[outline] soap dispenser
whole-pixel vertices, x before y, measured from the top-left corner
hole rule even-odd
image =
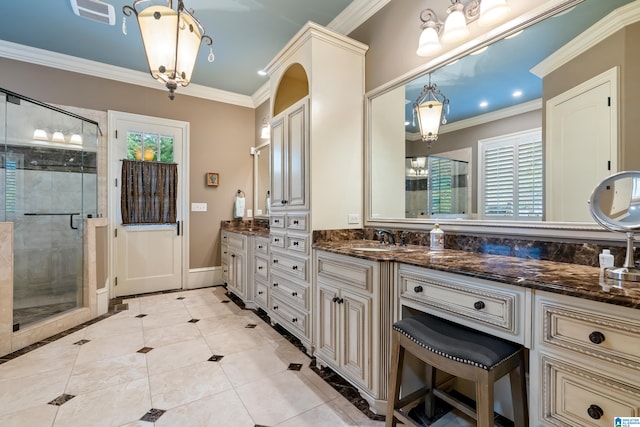
[[[444,250],[444,233],[442,229],[440,229],[439,224],[435,223],[434,227],[430,232],[430,251],[439,251]]]
[[[610,268],[614,267],[614,258],[609,249],[603,249],[602,253],[600,254],[599,255],[599,264],[602,271],[606,268]]]

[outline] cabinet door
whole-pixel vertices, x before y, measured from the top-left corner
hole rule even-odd
[[[342,289],[339,303],[342,313],[342,325],[341,330],[343,335],[341,341],[342,363],[344,371],[351,377],[366,387],[371,389],[371,375],[370,371],[371,345],[370,337],[371,331],[371,320],[370,320],[372,301],[371,297],[364,296]]]
[[[238,293],[243,297],[245,296],[246,281],[245,266],[245,257],[243,253],[229,249],[230,259],[228,266],[228,273],[229,281],[228,285],[232,287]]]
[[[337,358],[338,354],[337,350],[338,340],[338,310],[339,306],[336,301],[338,297],[338,289],[324,284],[318,284],[318,299],[317,303],[318,311],[316,318],[318,322],[317,327],[317,352],[322,354],[324,359],[337,364],[338,362]]]
[[[285,149],[285,132],[284,115],[270,124],[272,128],[270,145],[271,157],[271,210],[277,210],[285,208],[283,202],[285,199],[285,178],[286,174]]]
[[[288,179],[286,205],[300,209],[306,207],[307,195],[307,174],[308,126],[308,118],[307,99],[293,107],[287,114],[286,126],[288,132],[286,136],[287,144],[287,157]]]

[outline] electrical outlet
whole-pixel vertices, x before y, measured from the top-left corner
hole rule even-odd
[[[359,224],[360,222],[360,215],[358,214],[348,214],[348,224]]]
[[[191,206],[191,211],[196,212],[206,212],[207,210],[207,203],[192,203]]]

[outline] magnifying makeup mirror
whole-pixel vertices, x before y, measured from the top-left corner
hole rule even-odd
[[[612,279],[634,281],[640,281],[640,269],[635,268],[634,255],[634,234],[640,230],[640,171],[624,171],[610,176],[603,180],[594,190],[589,201],[591,213],[596,222],[609,230],[619,232],[625,232],[627,237],[627,244],[625,261],[623,267],[605,269],[606,276]]]

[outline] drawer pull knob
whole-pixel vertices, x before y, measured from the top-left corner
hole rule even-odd
[[[232,254],[231,257],[234,258],[237,256],[234,254]]]
[[[277,264],[278,262],[277,258],[276,260],[275,258],[273,261],[274,264]]]
[[[295,246],[299,246],[299,242],[298,241],[294,241],[293,244]]]
[[[600,344],[605,341],[605,335],[598,331],[593,332],[589,334],[589,339],[592,343],[596,344]]]
[[[258,295],[262,295],[263,293],[263,291],[258,291]]]
[[[293,270],[297,270],[298,268],[298,266],[297,265],[293,265],[292,268]]]
[[[259,249],[263,249],[263,246],[261,245],[258,246]]]
[[[278,283],[273,283],[273,287],[278,287]]]
[[[292,296],[294,296],[294,297],[298,295],[297,292],[292,292]]]
[[[474,307],[476,310],[480,310],[484,308],[485,308],[485,303],[482,301],[478,301],[474,303]]]
[[[345,301],[341,298],[338,298],[337,303],[339,304],[341,304]]]
[[[263,266],[258,266],[258,270],[262,270],[263,268]]]
[[[593,419],[600,419],[604,414],[603,410],[597,405],[593,404],[592,403],[587,410],[588,415]]]
[[[336,295],[334,298],[333,296],[332,302],[336,303],[339,299]]]
[[[280,222],[279,219],[275,219],[274,222],[275,223],[279,223]]]
[[[417,293],[423,292],[423,287],[419,285],[414,287],[414,292]]]
[[[273,310],[278,310],[278,306],[276,305],[277,306],[273,306]]]
[[[281,240],[278,238],[274,238],[274,242],[278,242]]]
[[[298,225],[299,223],[299,221],[298,220],[294,220],[293,223],[294,225]]]
[[[295,323],[299,320],[297,318],[293,318],[292,321],[294,323]]]

